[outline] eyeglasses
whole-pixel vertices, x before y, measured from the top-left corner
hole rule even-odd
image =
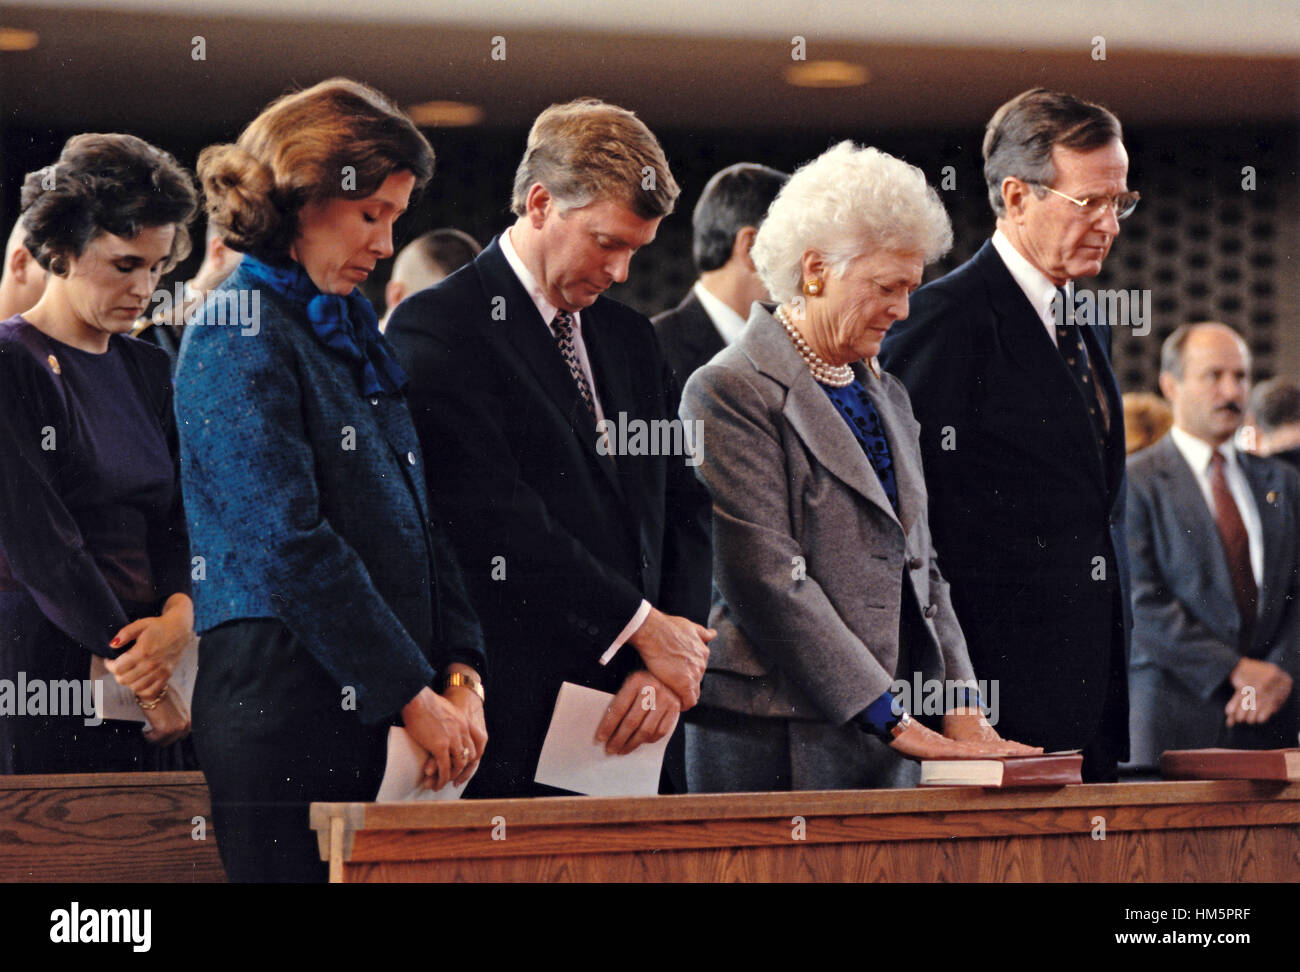
[[[1090,218],[1094,219],[1104,214],[1108,209],[1113,211],[1117,220],[1124,220],[1134,211],[1140,198],[1140,192],[1130,191],[1111,197],[1098,197],[1078,199],[1038,182],[1030,182],[1029,184],[1046,190],[1076,205]]]

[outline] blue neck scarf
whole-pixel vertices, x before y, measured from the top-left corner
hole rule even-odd
[[[346,296],[322,293],[299,263],[292,261],[282,266],[271,265],[246,253],[239,268],[262,284],[304,310],[316,337],[322,344],[342,355],[356,366],[359,387],[365,395],[400,394],[407,384],[407,377],[390,352],[380,333],[377,318],[369,301],[355,288]]]

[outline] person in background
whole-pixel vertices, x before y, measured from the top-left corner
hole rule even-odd
[[[206,233],[204,257],[194,277],[184,283],[182,289],[182,299],[178,305],[170,293],[170,300],[156,309],[152,316],[137,323],[133,335],[158,346],[167,353],[174,373],[180,347],[183,341],[185,324],[203,304],[208,292],[216,287],[229,276],[238,265],[242,255],[225,244],[210,221]]]
[[[245,254],[236,272],[210,294],[182,349],[176,381],[185,491],[194,556],[205,563],[204,579],[196,583],[196,626],[202,636],[193,710],[196,746],[212,797],[214,825],[227,876],[233,881],[323,881],[328,876],[306,818],[311,801],[373,801],[383,774],[390,727],[398,723],[427,754],[426,783],[435,788],[468,781],[485,749],[482,637],[437,515],[428,507],[421,450],[404,395],[407,381],[359,288],[378,261],[392,256],[392,226],[433,173],[433,150],[407,117],[382,94],[358,82],[337,77],[269,104],[232,144],[206,147],[197,163],[210,218],[227,245]],[[206,326],[233,306],[257,327]]]
[[[1127,651],[1130,616],[1124,523],[1124,424],[1119,389],[1109,360],[1110,326],[1076,321],[1063,311],[1076,306],[1077,280],[1098,275],[1124,220],[1137,205],[1138,194],[1127,189],[1128,158],[1119,121],[1109,110],[1069,95],[1036,87],[999,107],[987,126],[983,147],[985,179],[997,229],[971,260],[916,293],[909,318],[891,331],[882,347],[881,364],[905,383],[922,429],[921,444],[930,492],[930,520],[976,671],[1000,684],[1003,732],[1050,750],[1082,749],[1084,782],[1113,781],[1128,747]]]
[[[1148,392],[1124,393],[1122,397],[1125,431],[1125,442],[1126,454],[1131,455],[1156,443],[1169,431],[1173,424],[1173,414],[1167,402],[1159,396]]]
[[[1131,667],[1133,767],[1153,769],[1164,750],[1216,747],[1259,749],[1294,747],[1300,725],[1300,700],[1294,684],[1300,679],[1300,475],[1285,463],[1240,452],[1232,443],[1245,414],[1251,355],[1238,334],[1222,323],[1207,322],[1179,327],[1162,345],[1160,387],[1173,409],[1174,426],[1163,440],[1128,460],[1128,539],[1133,576],[1133,647]]]
[[[169,154],[129,134],[81,134],[67,141],[56,165],[27,175],[20,200],[27,247],[48,278],[36,304],[0,324],[0,539],[0,680],[44,682],[52,696],[54,683],[72,683],[78,699],[62,701],[74,711],[0,715],[0,771],[10,773],[113,772],[186,768],[178,742],[188,731],[188,721],[168,693],[168,681],[193,634],[189,548],[181,496],[171,383],[165,354],[127,336],[164,272],[186,256],[190,243],[186,227],[198,206],[194,180]],[[113,720],[94,725],[86,685],[93,655],[102,656],[115,679],[134,693],[147,724]]]
[[[771,168],[753,163],[737,163],[716,173],[707,183],[692,214],[693,254],[699,278],[678,306],[652,318],[660,344],[680,386],[685,384],[691,374],[742,333],[753,302],[768,299],[768,294],[754,264],[750,251],[769,206],[790,176]]]
[[[42,295],[46,280],[46,271],[35,259],[25,244],[26,234],[20,218],[13,227],[7,239],[3,266],[0,270],[0,320],[6,320],[33,307]]]
[[[1252,392],[1248,411],[1250,424],[1255,428],[1255,450],[1259,455],[1272,457],[1283,461],[1300,471],[1300,381],[1284,377],[1278,377],[1259,383]]]
[[[482,248],[478,242],[468,234],[455,228],[440,228],[424,233],[406,245],[398,254],[394,262],[391,276],[384,293],[386,309],[385,317],[381,321],[381,330],[385,330],[392,312],[403,299],[438,282],[475,258]]]
[[[873,148],[842,142],[797,171],[780,192],[754,242],[752,256],[776,308],[755,303],[740,338],[692,376],[685,387],[681,415],[705,428],[698,475],[713,497],[714,597],[710,625],[717,629],[698,707],[686,723],[689,789],[699,792],[864,788],[914,785],[920,777],[916,759],[1028,754],[1040,751],[1004,740],[983,716],[966,647],[931,540],[916,424],[902,383],[879,370],[874,359],[886,331],[907,314],[909,294],[919,285],[924,267],[951,246],[950,220],[920,170]],[[945,708],[931,728],[919,719],[921,701],[900,697],[898,684],[940,686]]]

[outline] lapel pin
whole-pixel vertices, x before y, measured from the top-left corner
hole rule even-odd
[[[1276,505],[1278,498],[1278,493],[1275,491],[1269,490],[1266,495],[1266,501],[1271,505]]]
[[[53,374],[57,375],[61,375],[61,367],[56,357],[52,353],[47,357],[47,361]]]

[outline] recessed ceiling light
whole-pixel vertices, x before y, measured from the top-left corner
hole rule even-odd
[[[406,113],[417,126],[428,127],[461,127],[479,124],[483,118],[483,109],[476,105],[452,101],[430,101],[410,106]]]
[[[793,64],[785,69],[784,75],[786,82],[794,86],[824,88],[860,86],[866,84],[870,79],[870,72],[864,66],[842,61],[810,61]]]
[[[39,41],[39,35],[34,31],[16,28],[0,27],[0,51],[23,51],[35,48]]]

